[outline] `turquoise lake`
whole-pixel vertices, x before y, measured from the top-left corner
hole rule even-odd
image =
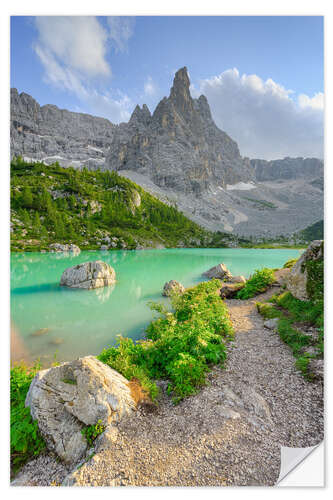
[[[11,258],[11,318],[13,327],[24,350],[26,360],[34,360],[39,358],[45,367],[52,362],[55,354],[58,362],[89,354],[98,354],[104,347],[116,343],[118,333],[136,339],[143,337],[145,328],[154,315],[147,304],[150,301],[169,301],[161,296],[164,283],[172,279],[180,280],[186,288],[203,280],[201,274],[209,268],[222,262],[227,266],[234,275],[243,275],[247,277],[256,269],[263,267],[279,268],[290,258],[299,257],[302,251],[291,249],[209,249],[175,249],[102,252],[98,251],[83,251],[77,257],[66,254],[38,253],[12,253]],[[117,283],[113,286],[94,290],[83,290],[67,289],[59,286],[61,274],[66,268],[83,262],[100,259],[109,264],[116,270]],[[42,335],[32,335],[41,329],[45,329]]]

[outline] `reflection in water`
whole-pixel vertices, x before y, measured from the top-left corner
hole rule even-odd
[[[100,302],[104,303],[105,302],[109,299],[111,295],[115,288],[115,284],[112,284],[112,285],[105,287],[103,287],[92,290],[92,292],[95,292],[96,296]]]
[[[289,258],[299,256],[298,250],[209,249],[164,249],[162,250],[128,251],[123,250],[106,252],[83,251],[80,255],[48,253],[29,253],[11,254],[11,313],[17,335],[13,342],[13,350],[27,353],[33,360],[39,357],[45,365],[52,363],[55,352],[59,361],[68,360],[89,354],[98,354],[104,347],[116,343],[116,334],[122,334],[137,339],[143,336],[144,329],[154,315],[147,305],[148,301],[160,301],[168,305],[168,299],[162,297],[161,293],[165,282],[175,279],[183,283],[185,287],[192,286],[202,280],[202,272],[223,261],[234,275],[248,276],[253,270],[264,266],[273,267],[281,267]],[[61,275],[67,267],[93,260],[102,260],[115,268],[117,281],[115,285],[93,290],[70,289],[59,285]],[[43,330],[45,334],[30,336],[35,332]]]

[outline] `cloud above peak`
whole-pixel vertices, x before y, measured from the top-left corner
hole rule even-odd
[[[242,155],[257,158],[273,159],[288,156],[308,156],[323,157],[323,115],[324,97],[322,93],[316,94],[312,97],[302,94],[296,97],[294,92],[271,79],[263,80],[257,75],[240,75],[238,69],[234,68],[201,81],[198,89],[191,86],[191,91],[194,96],[205,94],[210,104],[213,117],[218,127],[226,132],[237,141]]]
[[[107,32],[95,17],[85,16],[39,16],[35,18],[35,22],[38,32],[38,40],[35,46],[37,49],[42,50],[52,56],[58,63],[70,69],[88,77],[107,76],[111,75],[111,69],[105,57],[106,53],[106,43],[108,36]]]
[[[74,94],[91,113],[106,116],[113,122],[117,123],[128,120],[130,116],[130,111],[133,105],[129,97],[116,90],[112,93],[108,90],[110,86],[109,82],[112,75],[111,66],[106,56],[110,47],[116,50],[122,51],[126,49],[129,38],[132,36],[134,23],[131,18],[108,17],[104,26],[95,16],[36,16],[35,21],[37,36],[33,48],[44,69],[44,81],[70,93]],[[105,90],[101,91],[96,90],[104,86]]]

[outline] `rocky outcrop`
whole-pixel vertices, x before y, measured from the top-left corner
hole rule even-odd
[[[123,417],[132,413],[136,406],[127,381],[124,377],[92,356],[88,356],[83,358],[38,372],[31,384],[25,402],[25,406],[29,407],[32,418],[36,421],[49,449],[53,451],[67,463],[72,464],[77,463],[87,450],[87,442],[81,431],[85,426],[94,425],[99,421],[104,426],[119,422]]]
[[[136,107],[128,124],[122,124],[115,129],[111,146],[104,168],[118,171],[133,170],[150,178],[157,186],[168,188],[184,193],[202,194],[212,186],[224,187],[228,184],[249,180],[252,176],[249,162],[241,157],[237,144],[224,132],[218,129],[213,120],[206,97],[202,95],[197,99],[192,98],[190,92],[190,81],[185,67],[176,72],[169,97],[163,97],[152,116],[147,107]]]
[[[50,245],[49,249],[51,253],[71,252],[75,255],[78,255],[81,251],[79,247],[77,245],[73,244],[66,244],[54,243]]]
[[[231,283],[227,282],[229,283],[223,283],[220,289],[220,296],[222,299],[229,298],[227,299],[235,298],[238,292],[239,291],[244,287],[244,283]]]
[[[67,111],[50,104],[42,106],[31,96],[23,92],[19,94],[16,88],[11,88],[11,124],[10,128],[11,146],[11,156],[20,156],[42,161],[48,164],[58,161],[62,166],[70,166],[79,167],[85,165],[89,168],[95,168],[101,166],[105,160],[106,153],[111,143],[115,126],[108,119],[96,117],[86,114]]]
[[[62,286],[73,288],[89,289],[98,288],[114,284],[116,280],[116,275],[114,269],[107,264],[99,260],[95,261],[87,262],[68,268],[64,271],[61,277],[60,284]]]
[[[316,180],[312,182],[318,183],[323,179],[324,171],[323,172],[324,166],[322,160],[315,158],[292,158],[286,157],[286,158],[268,161],[260,159],[251,159],[250,163],[254,171],[254,176],[257,181],[261,182],[266,181],[287,180],[296,179],[301,177]],[[322,184],[318,187],[322,188]]]
[[[240,275],[241,276],[232,276],[228,278],[228,282],[231,283],[246,283],[246,280],[244,276]]]
[[[164,296],[170,297],[174,294],[180,294],[184,293],[185,289],[183,285],[179,282],[175,280],[171,280],[171,281],[165,283],[162,294]]]
[[[323,276],[319,276],[319,270],[321,275],[322,272],[324,248],[324,244],[323,240],[314,240],[294,265],[291,269],[289,274],[285,277],[285,282],[287,289],[291,292],[293,296],[300,300],[309,300],[313,298],[316,279],[321,287],[323,286]],[[313,263],[317,263],[321,268],[312,270]]]
[[[202,274],[202,276],[212,279],[216,278],[227,282],[231,280],[232,279],[232,275],[231,273],[223,263],[218,264],[218,265],[211,268],[207,271]]]

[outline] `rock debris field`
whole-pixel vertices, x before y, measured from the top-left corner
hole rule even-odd
[[[275,288],[250,300],[226,300],[235,329],[235,339],[228,347],[228,356],[225,369],[215,367],[208,377],[208,384],[197,394],[174,406],[166,393],[166,383],[160,382],[163,394],[158,407],[145,406],[139,409],[133,417],[124,419],[103,437],[99,438],[96,455],[72,473],[50,455],[43,455],[25,465],[12,485],[117,486],[245,486],[253,485],[271,486],[276,483],[280,470],[280,446],[307,447],[318,444],[323,438],[323,382],[308,382],[295,368],[295,360],[289,347],[280,340],[278,334],[264,327],[262,319],[256,309],[255,302],[266,300],[280,289]]]

